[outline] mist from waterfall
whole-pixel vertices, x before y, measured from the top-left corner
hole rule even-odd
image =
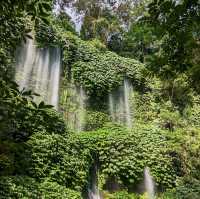
[[[116,90],[111,92],[108,97],[109,99],[109,111],[113,122],[116,122],[124,124],[129,128],[132,128],[132,124],[133,120],[132,116],[130,99],[133,91],[132,84],[126,78],[123,82],[123,85],[121,86]]]
[[[150,171],[148,167],[147,166],[144,170],[144,182],[145,190],[147,194],[148,199],[154,199],[155,197],[155,185],[153,179],[153,178],[150,173]]]
[[[16,69],[15,78],[19,86],[20,90],[24,89],[27,90],[31,90],[41,96],[34,99],[37,101],[42,100],[49,104],[53,105],[56,109],[58,108],[59,92],[60,68],[61,63],[60,48],[46,48],[40,49],[35,46],[34,40],[28,39],[22,46],[18,48],[16,55]]]

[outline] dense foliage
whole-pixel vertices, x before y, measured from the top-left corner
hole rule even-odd
[[[52,18],[52,28],[50,27],[52,34],[48,34],[48,27],[44,30],[44,25],[42,22],[38,28],[38,33],[36,37],[40,45],[44,45],[51,44],[51,45],[60,44],[63,49],[63,56],[64,70],[69,74],[66,76],[72,76],[72,77],[76,84],[82,85],[90,94],[97,95],[101,96],[110,90],[119,86],[123,80],[125,76],[133,80],[136,88],[145,82],[144,77],[145,69],[143,65],[139,62],[135,60],[126,58],[120,57],[116,54],[107,50],[98,40],[89,42],[85,42],[80,39],[74,35],[70,32],[66,32],[67,30],[61,26],[63,24],[57,22],[57,17],[54,21]]]
[[[0,183],[1,191],[0,191],[2,199],[3,198],[31,198],[35,199],[42,198],[48,199],[57,198],[63,198],[77,199],[81,199],[81,198],[80,194],[72,190],[68,189],[67,189],[63,186],[61,186],[58,184],[54,182],[48,181],[48,179],[41,183],[35,181],[35,179],[29,177],[23,176],[17,176],[13,177],[5,177],[1,178]]]
[[[146,193],[140,195],[138,189],[143,182],[144,170],[148,166],[156,184],[157,192],[156,197],[160,199],[198,199],[200,194],[200,132],[199,59],[200,3],[196,0],[184,0],[178,1],[170,0],[114,1],[90,0],[80,0],[76,1],[66,0],[58,1],[30,0],[13,1],[9,0],[1,2],[0,9],[0,154],[0,198],[60,198],[79,199],[84,198],[91,186],[94,169],[98,168],[98,183],[101,193],[105,199],[144,199],[148,197]],[[36,40],[38,47],[60,47],[62,51],[62,69],[60,91],[60,111],[64,117],[45,102],[35,103],[35,99],[39,94],[26,90],[20,90],[17,84],[13,81],[15,53],[17,47],[22,41],[32,37]],[[124,79],[128,77],[134,88],[132,100],[134,117],[134,124],[132,129],[113,123],[108,113],[108,94],[120,86]],[[77,97],[74,91],[79,88],[83,88],[86,93],[86,101],[83,132],[71,132],[70,114],[77,111]],[[79,35],[76,31],[75,25],[65,11],[66,6],[73,7],[77,13],[82,14],[83,23]],[[56,2],[63,11],[51,12]]]

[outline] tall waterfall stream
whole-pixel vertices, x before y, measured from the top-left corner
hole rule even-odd
[[[132,124],[133,116],[132,118],[130,99],[131,95],[133,90],[132,85],[126,78],[123,82],[123,85],[116,90],[109,93],[109,111],[113,122],[123,123],[124,124],[130,129],[132,128]]]
[[[144,184],[145,190],[147,194],[148,199],[154,199],[155,197],[155,185],[152,177],[150,173],[150,171],[148,167],[147,166],[144,170]]]
[[[36,93],[40,94],[39,100],[42,100],[49,104],[54,105],[56,109],[58,108],[59,92],[60,68],[61,63],[60,50],[59,48],[45,48],[41,49],[37,48],[32,39],[28,39],[22,46],[18,48],[16,55],[16,71],[15,78],[21,90],[24,89],[30,89]]]

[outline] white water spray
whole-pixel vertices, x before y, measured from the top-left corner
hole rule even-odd
[[[130,104],[129,102],[130,98],[130,94],[132,91],[132,87],[130,83],[126,78],[124,81],[124,100],[125,112],[126,118],[125,116],[127,126],[129,127],[127,128],[131,128],[132,126],[132,120],[130,108]]]
[[[148,167],[146,167],[144,171],[144,180],[145,190],[147,194],[148,199],[154,199],[155,197],[155,187],[154,183],[153,178],[150,173],[150,171]]]
[[[109,99],[109,110],[112,121],[121,123],[125,123],[128,128],[131,128],[132,126],[132,116],[130,100],[131,95],[133,91],[131,83],[126,79],[125,79],[122,86],[115,91],[111,92],[108,97]]]
[[[20,48],[18,49],[17,58],[16,56],[17,60],[16,74],[15,76],[17,81],[19,85],[20,90],[21,90],[26,87],[28,87],[29,78],[32,70],[32,65],[34,64],[34,60],[36,51],[35,46],[33,42],[33,40],[29,40],[29,38],[24,45]]]
[[[58,104],[58,100],[60,73],[60,48],[52,48],[38,49],[34,43],[33,39],[28,39],[25,44],[24,44],[17,50],[17,54],[16,61],[17,62],[15,78],[19,86],[20,90],[25,89],[25,90],[29,89],[40,95],[39,99],[36,99],[37,101],[42,100],[49,104],[54,105],[57,110]]]
[[[97,186],[95,191],[93,191],[89,190],[89,199],[101,199],[101,197],[98,189]]]
[[[92,173],[92,185],[91,189],[88,190],[88,199],[101,199],[100,190],[99,192],[98,185],[98,169],[97,165],[95,165],[94,170]]]
[[[52,61],[50,73],[49,91],[50,96],[49,101],[49,102],[57,108],[55,109],[57,109],[59,97],[58,95],[59,93],[59,88],[60,72],[60,64],[61,66],[60,60],[61,62],[60,53],[60,49],[57,48],[53,50]]]

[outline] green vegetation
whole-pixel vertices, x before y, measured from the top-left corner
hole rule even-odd
[[[1,192],[1,197],[4,198],[34,198],[32,199],[41,198],[49,199],[54,198],[64,198],[77,199],[81,199],[81,198],[80,194],[76,192],[66,188],[54,182],[48,181],[48,179],[41,183],[36,182],[35,179],[24,176],[16,176],[11,178],[5,177],[1,178],[0,182]]]
[[[64,71],[68,72],[73,78],[76,84],[80,84],[91,94],[99,95],[101,96],[114,88],[118,87],[122,81],[125,76],[130,78],[134,80],[135,86],[138,87],[145,82],[144,77],[145,69],[143,65],[139,62],[135,60],[121,57],[114,53],[107,50],[106,47],[97,40],[87,41],[83,41],[75,35],[70,32],[62,27],[59,17],[55,18],[56,19],[51,19],[52,23],[52,27],[47,26],[45,30],[43,22],[41,24],[38,28],[36,38],[40,46],[51,45],[60,45],[63,49],[63,55]],[[49,29],[51,30],[51,34],[49,34]]]
[[[3,1],[0,6],[0,146],[0,198],[58,198],[80,199],[85,197],[91,184],[91,175],[94,165],[98,165],[98,177],[99,189],[105,199],[147,199],[147,193],[140,194],[138,190],[139,185],[143,183],[144,168],[149,167],[157,188],[156,199],[198,199],[200,194],[200,112],[199,63],[200,42],[199,34],[200,28],[200,5],[198,0],[183,0],[178,2],[171,0],[160,1],[156,0],[129,1],[123,1],[117,6],[112,0],[104,7],[101,0],[59,1],[61,11],[56,14],[52,11],[55,1],[34,0],[26,1]],[[20,90],[14,79],[15,67],[15,52],[20,43],[28,39],[35,39],[39,48],[60,46],[62,53],[62,69],[60,85],[60,94],[59,111],[54,110],[53,106],[41,102],[37,104],[34,99],[41,94],[26,90]],[[109,115],[108,100],[108,94],[121,86],[124,78],[128,78],[132,84],[134,89],[132,98],[134,121],[133,128],[129,129],[125,126],[114,123]],[[77,118],[70,118],[73,113],[79,114],[78,100],[76,95],[75,88],[83,87],[87,96],[85,110],[83,132],[76,132],[72,127]],[[75,25],[64,10],[64,6],[73,6],[77,13],[85,13],[79,36],[75,29]],[[111,191],[109,187],[113,182],[118,188]]]

